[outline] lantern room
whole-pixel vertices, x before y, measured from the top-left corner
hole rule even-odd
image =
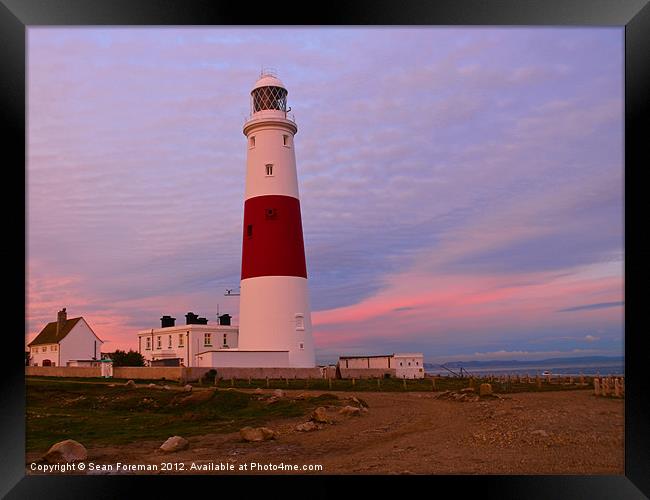
[[[263,71],[251,92],[251,101],[252,113],[268,110],[278,110],[286,113],[288,111],[287,106],[287,96],[288,92],[282,83],[273,72],[269,70]]]

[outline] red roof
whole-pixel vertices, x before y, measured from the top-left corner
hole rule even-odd
[[[32,341],[27,345],[29,346],[45,344],[52,344],[60,342],[72,329],[82,317],[67,319],[61,331],[57,334],[57,322],[52,322],[47,324],[33,341]]]

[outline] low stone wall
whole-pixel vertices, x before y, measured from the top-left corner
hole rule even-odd
[[[267,379],[308,379],[335,378],[335,369],[307,368],[266,368],[232,367],[217,368],[203,367],[113,367],[113,378],[139,380],[170,380],[184,382],[196,381],[211,369],[216,369],[218,377],[226,379],[234,378],[239,379]],[[28,366],[26,370],[26,375],[60,377],[101,377],[100,367],[44,367]]]
[[[396,370],[392,368],[340,368],[341,378],[344,379],[351,379],[384,378],[387,374],[391,377],[396,377]]]
[[[113,367],[113,377],[121,379],[131,379],[135,380],[142,379],[152,379],[183,380],[183,373],[184,367]]]
[[[239,367],[226,367],[222,368],[216,367],[217,376],[224,379],[228,379],[232,378],[239,379],[264,379],[267,377],[270,379],[283,379],[287,378],[292,379],[319,379],[324,378],[320,368],[261,368]]]
[[[101,367],[53,367],[31,366],[26,366],[26,375],[31,376],[67,377],[101,377]]]

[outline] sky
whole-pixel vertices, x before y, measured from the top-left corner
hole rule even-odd
[[[481,359],[529,359],[589,355],[622,355],[624,338],[623,28],[95,28],[27,27],[27,168],[26,341],[30,341],[65,306],[69,317],[83,316],[105,343],[102,351],[137,348],[136,331],[159,326],[161,315],[173,315],[181,323],[189,310],[215,323],[217,311],[238,317],[238,297],[223,294],[239,286],[246,151],[242,125],[250,110],[250,92],[263,66],[274,68],[289,91],[288,101],[298,125],[295,146],[317,362],[333,362],[341,355],[423,352],[428,362]]]

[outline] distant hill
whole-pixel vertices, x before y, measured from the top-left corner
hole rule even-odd
[[[577,357],[553,358],[538,360],[491,360],[479,361],[475,360],[469,361],[452,361],[440,364],[430,363],[424,363],[425,368],[433,369],[438,368],[442,364],[450,369],[463,367],[468,368],[513,367],[537,366],[544,365],[564,365],[568,364],[573,365],[614,364],[624,364],[624,357],[620,356],[588,356],[586,357]]]

